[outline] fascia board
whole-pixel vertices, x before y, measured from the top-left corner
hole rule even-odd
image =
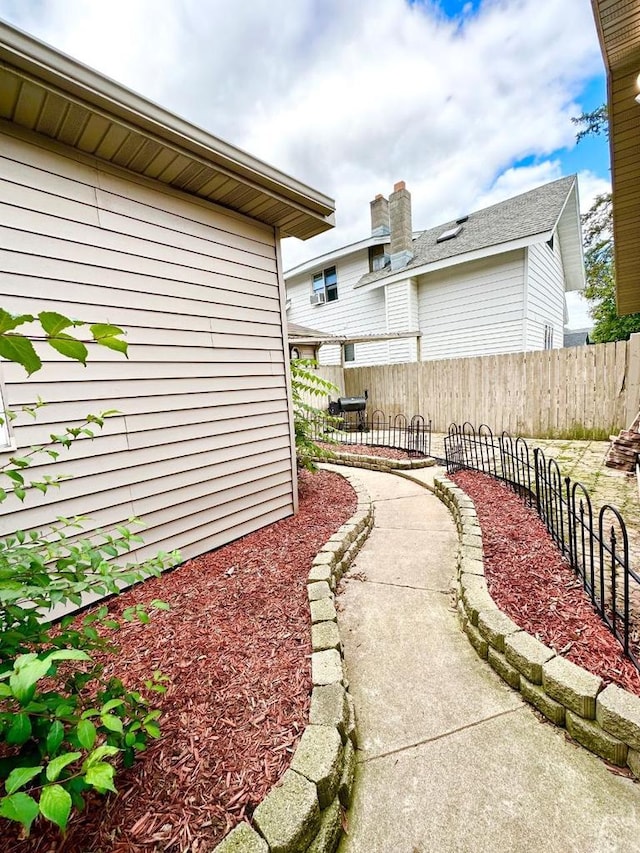
[[[0,67],[19,70],[79,100],[90,107],[95,107],[140,129],[224,168],[240,178],[246,178],[266,190],[270,190],[321,216],[331,216],[336,209],[333,199],[302,183],[245,152],[165,110],[161,107],[25,33],[0,21]]]

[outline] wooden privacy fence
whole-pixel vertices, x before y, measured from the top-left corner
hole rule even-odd
[[[632,423],[640,407],[640,334],[635,334],[629,341],[533,352],[353,368],[321,367],[319,372],[341,387],[347,397],[368,390],[370,409],[380,409],[391,414],[402,413],[419,414],[431,419],[433,432],[445,432],[452,422],[490,423],[513,434],[540,437],[605,439]]]

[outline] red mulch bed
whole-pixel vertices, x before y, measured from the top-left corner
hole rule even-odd
[[[338,444],[332,444],[321,442],[317,442],[318,446],[326,450],[342,453],[350,453],[356,455],[365,455],[378,457],[395,460],[403,460],[411,458],[406,451],[391,448],[370,446],[361,444],[342,443]]]
[[[600,619],[584,592],[580,581],[562,555],[535,511],[527,507],[513,491],[499,481],[475,472],[459,472],[451,478],[473,499],[482,531],[486,573],[489,590],[496,603],[516,624],[570,660],[602,678],[605,683],[614,683],[640,696],[640,675],[634,665],[623,654],[621,646]]]
[[[43,821],[35,822],[30,839],[18,842],[16,826],[2,820],[1,853],[88,853],[150,853],[154,851],[208,851],[236,824],[249,815],[286,769],[307,719],[310,694],[310,620],[305,584],[312,559],[323,544],[355,512],[357,503],[352,487],[338,475],[326,472],[300,474],[300,513],[200,557],[157,579],[152,579],[112,600],[108,608],[116,615],[133,603],[148,603],[159,597],[171,605],[171,611],[156,611],[150,625],[128,624],[116,635],[121,651],[108,670],[130,685],[139,684],[157,669],[170,677],[168,693],[153,698],[162,711],[162,738],[141,754],[135,766],[116,777],[117,796],[94,797],[85,812],[72,820],[65,840]]]

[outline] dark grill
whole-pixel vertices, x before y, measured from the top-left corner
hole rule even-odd
[[[349,397],[342,397],[338,398],[338,405],[341,412],[353,412],[364,411],[366,408],[367,398],[364,396],[353,396]]]

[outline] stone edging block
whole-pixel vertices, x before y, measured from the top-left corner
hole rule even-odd
[[[430,457],[406,459],[390,459],[374,455],[356,454],[338,451],[332,451],[332,457],[315,457],[313,461],[328,464],[341,465],[385,472],[418,469],[436,466],[436,460]]]
[[[565,727],[573,739],[611,764],[628,767],[636,778],[640,778],[640,698],[615,685],[610,685],[603,690],[603,680],[563,657],[521,629],[498,608],[487,590],[484,575],[481,533],[473,502],[458,486],[444,476],[434,478],[433,493],[450,509],[458,530],[459,544],[457,561],[459,598],[457,608],[460,625],[480,657],[487,660],[500,677],[556,726]]]
[[[338,581],[354,559],[373,526],[373,504],[363,485],[349,472],[343,477],[352,483],[357,499],[357,511],[325,544],[314,558],[307,582],[307,593],[310,605],[312,649],[311,662],[313,688],[308,725],[305,729],[294,753],[289,769],[254,811],[253,828],[245,823],[239,824],[215,847],[212,853],[335,853],[342,831],[342,814],[351,802],[355,771],[356,722],[353,701],[346,688],[334,593]]]

